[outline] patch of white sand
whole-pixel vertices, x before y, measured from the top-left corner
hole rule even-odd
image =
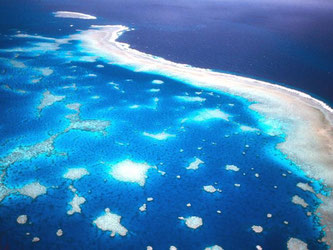
[[[81,178],[86,175],[89,175],[89,172],[84,168],[72,168],[68,169],[66,173],[63,176],[64,178],[73,180],[77,180]]]
[[[33,183],[28,184],[17,190],[20,194],[28,196],[34,199],[39,196],[47,193],[47,188],[39,183],[40,182],[35,182]]]
[[[104,231],[110,231],[112,237],[119,233],[120,236],[124,236],[126,235],[128,231],[125,227],[120,224],[121,218],[119,215],[111,213],[109,208],[106,208],[105,210],[105,214],[99,217],[95,220],[93,222],[98,228]]]
[[[199,165],[204,163],[203,161],[196,157],[195,156],[195,160],[190,163],[188,167],[186,167],[186,169],[191,170],[197,170],[199,167]]]
[[[147,176],[147,172],[150,168],[154,168],[145,163],[140,163],[134,162],[128,159],[127,159],[112,166],[110,173],[112,177],[119,181],[127,182],[131,182],[139,184],[139,185],[144,187]]]

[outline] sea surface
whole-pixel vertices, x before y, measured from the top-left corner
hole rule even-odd
[[[239,17],[235,21],[234,12],[235,4],[229,3],[222,8],[218,3],[210,2],[199,11],[195,6],[202,5],[195,1],[191,6],[185,0],[176,5],[146,1],[139,5],[131,1],[93,2],[66,1],[61,4],[54,1],[0,1],[0,139],[0,167],[4,174],[1,178],[0,198],[5,189],[14,191],[0,201],[0,249],[144,249],[148,246],[158,249],[168,249],[172,245],[180,249],[201,249],[215,245],[228,249],[255,249],[258,245],[265,249],[285,249],[290,236],[308,243],[309,249],[327,249],[326,245],[317,241],[323,237],[322,229],[314,213],[320,202],[313,193],[304,191],[295,185],[301,182],[310,184],[316,192],[325,194],[326,190],[318,181],[307,178],[298,166],[288,160],[275,147],[284,140],[284,135],[271,134],[272,124],[264,124],[260,115],[249,109],[250,101],[208,89],[199,89],[162,76],[136,72],[111,64],[87,51],[75,40],[63,42],[70,35],[89,28],[91,24],[122,24],[136,29],[123,35],[120,39],[129,43],[136,49],[178,62],[282,82],[332,102],[330,91],[332,59],[331,48],[325,39],[319,44],[320,38],[310,43],[299,32],[292,37],[286,37],[291,28],[271,31],[270,26],[252,25],[259,17],[255,16],[245,21]],[[150,166],[144,177],[145,183],[123,181],[112,176],[112,169],[125,160]],[[105,214],[105,208],[122,217],[120,222],[128,231],[126,236],[116,235],[110,238],[110,232],[101,230],[93,221]],[[54,17],[52,12],[59,10],[77,11],[97,16],[97,20],[64,19]],[[28,184],[37,182],[48,189],[46,193],[33,198],[16,191]],[[63,177],[71,168],[83,168],[89,173],[76,181]],[[85,199],[80,212],[68,214],[74,194]],[[183,219],[191,216],[200,217],[204,224],[196,229],[189,228]],[[71,119],[76,113],[79,120],[88,122],[79,129],[67,129],[74,124]],[[56,135],[51,148],[31,148]],[[40,108],[47,93],[61,98]],[[294,195],[301,197],[309,204],[306,208],[291,202]],[[8,165],[4,160],[21,150],[26,152]],[[18,224],[18,215],[28,215],[26,224]],[[197,169],[186,169],[197,160],[201,160]],[[203,189],[210,184],[218,190],[212,193]],[[253,225],[262,226],[263,232],[257,233],[252,230]],[[81,104],[79,113],[71,108],[70,104]],[[227,170],[227,165],[237,166],[238,171]],[[57,229],[62,229],[64,235],[56,236]],[[145,212],[138,209],[144,204],[148,205]],[[39,242],[32,242],[33,237],[38,237]],[[101,129],[93,124],[104,124]]]

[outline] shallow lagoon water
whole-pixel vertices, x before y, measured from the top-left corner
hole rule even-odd
[[[49,155],[43,154],[31,159],[17,162],[8,167],[2,182],[6,187],[14,189],[36,181],[47,187],[47,194],[39,196],[35,199],[17,194],[11,194],[2,200],[0,206],[0,247],[14,249],[46,248],[57,249],[85,249],[98,248],[145,249],[149,244],[157,249],[168,249],[172,244],[179,249],[203,249],[208,246],[219,245],[225,249],[254,249],[258,244],[265,249],[284,249],[290,237],[295,237],[307,243],[310,249],[326,249],[325,245],[317,241],[322,235],[316,216],[306,216],[307,211],[314,212],[319,203],[315,195],[303,191],[295,185],[299,182],[310,182],[295,165],[287,160],[275,147],[283,138],[267,134],[264,125],[258,123],[258,114],[248,109],[250,103],[240,98],[209,90],[200,89],[160,76],[136,72],[94,59],[76,43],[60,45],[59,50],[44,54],[42,50],[31,50],[39,45],[37,39],[15,38],[7,41],[8,49],[23,45],[23,51],[0,51],[2,57],[1,64],[4,73],[1,77],[1,85],[8,84],[12,90],[0,88],[2,109],[1,114],[2,124],[0,130],[2,141],[0,152],[2,159],[18,147],[37,144],[67,129],[71,122],[65,117],[76,112],[65,107],[69,103],[81,103],[80,120],[110,121],[105,133],[80,130],[71,130],[58,136],[53,143],[55,150]],[[112,166],[127,159],[157,167],[148,170],[145,185],[117,180],[109,174]],[[102,215],[107,207],[121,218],[121,224],[128,229],[128,235],[111,237],[109,232],[100,231],[92,222]],[[44,108],[39,116],[37,108],[46,89],[56,96],[67,96],[62,100]],[[74,194],[69,188],[70,184],[75,187],[78,195],[85,198],[86,202],[81,205],[81,213],[67,214]],[[90,174],[72,182],[63,176],[69,168],[85,168]],[[202,111],[217,109],[229,115],[229,120],[204,116],[196,119],[191,119]],[[196,230],[187,227],[179,217],[199,216],[204,224]],[[6,58],[13,58],[16,54],[20,55],[16,59],[25,63],[26,68],[16,68],[8,64]],[[293,195],[303,197],[310,206],[305,209],[291,202]],[[176,136],[161,140],[145,136],[144,132],[154,134],[165,132]],[[51,67],[54,72],[48,76],[43,76],[33,68]],[[203,161],[196,170],[186,169],[196,157]],[[28,215],[28,223],[21,225],[16,222],[17,217],[23,214]],[[210,184],[223,192],[208,193],[202,188]],[[187,101],[178,96],[201,97],[205,101]],[[240,171],[227,171],[224,166],[233,164],[239,167]],[[251,229],[253,225],[263,226],[264,231],[258,234]],[[256,128],[260,131],[241,131],[241,125]],[[139,209],[145,202],[148,208],[143,213]],[[16,93],[13,89],[25,89],[27,93]],[[56,235],[57,229],[64,230],[61,238]],[[40,76],[41,80],[37,84],[30,81]],[[33,243],[32,237],[39,237],[41,241]],[[153,80],[162,80],[164,84],[154,84]],[[320,191],[320,183],[315,182],[316,191]],[[153,197],[153,201],[147,201],[147,197]],[[272,218],[267,218],[268,213],[272,214]]]

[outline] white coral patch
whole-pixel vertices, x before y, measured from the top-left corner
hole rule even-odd
[[[225,169],[231,171],[236,171],[236,172],[240,170],[237,166],[233,165],[226,165]]]
[[[186,167],[186,169],[191,170],[197,170],[199,167],[199,165],[204,163],[203,161],[198,158],[194,158],[196,159],[190,163],[188,167]]]
[[[211,185],[206,185],[208,186],[203,186],[204,191],[211,193],[213,193],[219,190],[217,189],[213,186]]]
[[[28,196],[34,199],[39,196],[45,194],[46,194],[47,188],[39,183],[40,182],[35,182],[26,185],[19,189],[18,190],[18,191],[20,194]]]
[[[257,233],[261,233],[263,231],[263,227],[261,226],[253,225],[252,228],[253,231]]]
[[[118,235],[124,236],[126,235],[128,231],[125,227],[120,224],[121,216],[111,213],[109,208],[106,208],[105,210],[105,214],[99,217],[95,220],[93,222],[98,228],[104,231],[109,231],[111,232],[111,236],[114,236],[116,234],[120,234]]]
[[[71,168],[62,176],[67,179],[76,180],[81,178],[86,175],[89,175],[89,172],[84,168]]]
[[[180,217],[179,218],[179,219],[184,220],[187,227],[194,229],[196,229],[202,226],[203,225],[203,221],[202,218],[195,216],[191,216],[186,218]]]
[[[80,206],[87,201],[86,200],[84,197],[81,197],[76,194],[75,194],[72,200],[72,201],[69,202],[69,206],[70,204],[72,208],[69,210],[67,212],[68,215],[71,215],[75,213],[81,213],[81,208]]]
[[[27,219],[27,215],[21,215],[17,217],[17,223],[20,224],[25,224],[26,223],[28,218]]]
[[[308,250],[307,244],[300,240],[296,238],[290,238],[287,243],[287,246],[288,250]]]
[[[113,178],[120,181],[137,183],[141,186],[144,186],[147,176],[147,171],[152,167],[145,163],[140,163],[134,162],[130,160],[125,160],[123,161],[118,163],[113,166],[110,172]]]

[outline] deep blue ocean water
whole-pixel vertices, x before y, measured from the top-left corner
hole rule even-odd
[[[75,33],[77,29],[87,29],[92,24],[124,24],[138,29],[125,35],[120,39],[134,44],[135,48],[173,60],[207,68],[213,68],[266,78],[287,83],[329,99],[328,84],[330,80],[330,55],[305,54],[301,44],[260,29],[236,23],[224,23],[224,31],[220,34],[214,26],[223,24],[212,15],[208,20],[193,15],[199,11],[191,7],[192,14],[183,15],[189,6],[175,6],[165,14],[166,9],[152,2],[144,2],[135,16],[133,3],[88,3],[85,7],[74,1],[62,4],[50,1],[44,3],[20,1],[10,3],[1,1],[1,19],[0,134],[1,141],[0,158],[6,156],[19,146],[34,145],[67,128],[70,122],[64,116],[74,113],[64,106],[71,103],[82,103],[80,119],[111,121],[106,134],[75,130],[59,136],[54,143],[55,153],[12,164],[7,170],[3,183],[10,188],[19,188],[28,183],[37,181],[48,188],[47,193],[34,199],[18,194],[11,195],[0,202],[0,249],[145,249],[149,244],[156,249],[168,249],[172,244],[179,249],[200,249],[217,244],[226,249],[255,249],[257,244],[266,249],[285,249],[289,238],[294,237],[306,242],[310,249],[326,249],[325,245],[318,242],[322,235],[317,216],[306,216],[307,211],[315,212],[319,202],[315,195],[296,188],[297,183],[314,181],[313,185],[319,193],[322,187],[319,183],[306,177],[299,168],[274,148],[284,138],[269,135],[258,121],[260,116],[247,108],[251,104],[243,99],[205,89],[198,89],[161,76],[135,72],[99,60],[89,63],[83,56],[91,56],[81,48],[78,42],[63,45],[56,51],[42,49],[34,50],[42,40],[12,37],[18,32],[60,38]],[[163,176],[153,169],[149,170],[145,186],[115,180],[110,174],[111,165],[125,159],[154,165],[167,174]],[[100,230],[92,223],[106,208],[121,216],[121,224],[129,230],[128,235],[110,238],[109,233]],[[238,37],[233,32],[239,32],[248,38],[248,32],[257,34],[256,39],[265,39],[266,46],[254,45],[239,37],[248,50],[248,54],[239,51],[244,57],[234,53],[242,44],[231,45],[224,51],[224,36]],[[218,119],[201,122],[180,122],[201,109],[219,109],[231,116],[230,121]],[[74,10],[98,16],[99,20],[82,20],[54,18],[51,12],[57,10]],[[67,216],[73,194],[67,187],[74,184],[78,194],[86,199],[81,212]],[[39,116],[37,109],[46,88],[54,95],[67,96],[64,100],[45,108]],[[68,168],[85,167],[91,174],[73,182],[62,178]],[[195,230],[188,228],[178,217],[195,216],[203,218],[203,226]],[[143,136],[142,132],[157,133],[164,131],[177,136],[160,141]],[[271,66],[265,61],[252,61],[262,49],[269,50]],[[309,205],[307,210],[291,202],[292,195],[300,195]],[[205,98],[205,102],[184,102],[174,97],[187,95]],[[196,156],[204,162],[196,171],[185,169]],[[305,62],[299,57],[285,63],[288,52],[314,58]],[[261,129],[260,133],[239,131],[239,124]],[[201,188],[207,184],[223,190],[210,195]],[[19,55],[15,60],[25,62],[26,68],[14,68],[9,61]],[[20,226],[15,219],[22,214],[28,214],[28,223]],[[50,67],[55,72],[43,77],[37,68]],[[280,44],[287,52],[275,54],[272,43]],[[226,164],[233,164],[241,168],[239,172],[225,171]],[[252,232],[251,225],[261,225],[264,229],[262,234]],[[310,85],[311,80],[317,75],[322,75],[318,85]],[[147,202],[147,212],[140,212],[138,207]],[[56,231],[60,228],[64,231],[63,237],[56,237]],[[162,85],[152,84],[154,79],[164,80]],[[31,242],[33,236],[39,236],[40,242]],[[75,83],[77,88],[62,88]],[[27,90],[26,94],[18,93],[17,89]],[[131,105],[141,105],[136,109],[130,109]],[[154,201],[146,202],[147,197],[153,197]],[[269,220],[266,213],[270,213],[274,216]],[[209,56],[218,47],[217,54]],[[36,78],[41,80],[37,83],[31,83]],[[308,72],[307,67],[311,68],[313,75]],[[12,90],[4,88],[7,83]],[[105,68],[96,68],[100,63]],[[307,75],[301,74],[301,67]],[[161,89],[150,93],[151,89]]]

